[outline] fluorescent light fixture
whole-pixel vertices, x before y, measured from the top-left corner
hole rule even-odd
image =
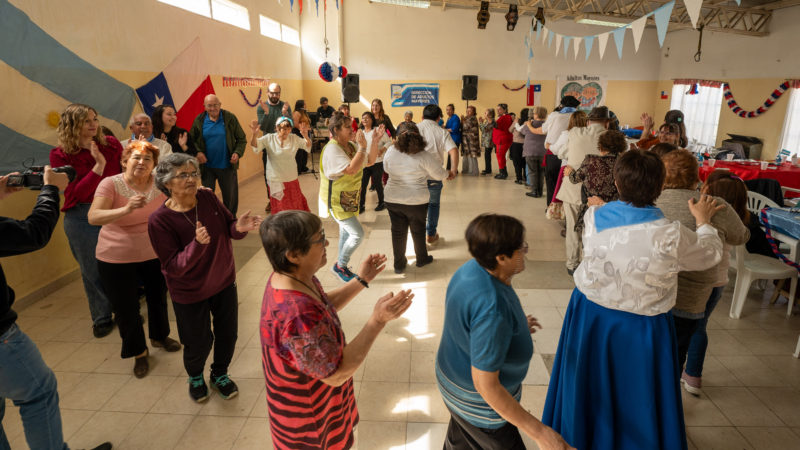
[[[430,7],[430,1],[420,0],[368,0],[372,3],[378,3],[394,5],[401,6],[405,6],[426,9]]]
[[[575,20],[577,23],[590,25],[603,26],[616,28],[628,24],[635,19],[595,14],[578,15]]]

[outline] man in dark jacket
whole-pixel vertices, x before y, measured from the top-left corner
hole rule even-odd
[[[36,345],[16,324],[17,314],[11,309],[16,293],[8,286],[3,270],[0,266],[0,421],[4,416],[7,397],[19,407],[27,443],[30,448],[67,449],[63,438],[62,425],[58,402],[57,383],[55,375],[45,363]],[[59,189],[65,189],[69,181],[65,174],[52,172],[46,165],[44,176],[44,184],[31,214],[23,221],[0,216],[0,258],[32,252],[42,248],[48,243],[59,217]],[[21,188],[7,187],[8,177],[3,175],[0,179],[0,200]],[[0,423],[0,448],[10,448],[6,436]],[[111,450],[111,443],[104,443],[94,450]]]
[[[219,183],[224,205],[236,218],[238,206],[238,179],[237,174],[239,158],[243,156],[247,141],[244,131],[233,113],[221,109],[221,101],[213,94],[208,94],[204,100],[204,106],[206,111],[197,116],[192,125],[190,133],[198,153],[197,158],[201,165],[202,185],[214,190],[217,181]]]

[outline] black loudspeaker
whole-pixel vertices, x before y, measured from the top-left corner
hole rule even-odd
[[[358,103],[360,95],[359,80],[359,75],[350,73],[346,75],[342,82],[342,98],[343,102],[348,103]]]
[[[477,100],[478,90],[478,76],[474,75],[462,75],[462,100]]]

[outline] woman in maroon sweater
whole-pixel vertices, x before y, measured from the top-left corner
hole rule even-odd
[[[513,117],[508,112],[508,105],[502,103],[497,105],[497,112],[498,118],[496,122],[495,127],[492,132],[492,139],[493,143],[496,147],[496,152],[499,169],[499,173],[494,177],[498,179],[506,179],[508,175],[506,167],[506,154],[513,141],[513,137],[509,129],[513,122]]]
[[[237,220],[217,198],[211,190],[199,188],[200,167],[196,158],[183,153],[173,153],[160,161],[156,170],[156,186],[169,197],[163,205],[150,215],[148,222],[149,237],[160,263],[172,301],[180,339],[184,346],[183,361],[189,377],[189,395],[197,402],[205,401],[209,394],[203,375],[205,363],[213,344],[214,351],[210,381],[224,399],[228,399],[238,395],[238,389],[227,373],[234,352],[238,327],[238,299],[235,281],[235,269],[231,239],[243,239],[250,230],[257,229],[263,219],[259,216],[250,216],[250,210],[243,214]]]
[[[93,335],[98,338],[106,336],[113,330],[112,307],[102,287],[95,255],[100,226],[90,225],[87,216],[97,187],[103,178],[121,173],[120,161],[123,148],[115,138],[101,134],[96,111],[90,106],[79,104],[71,104],[62,112],[58,128],[59,147],[50,151],[50,164],[53,168],[69,165],[75,168],[76,177],[67,187],[64,193],[65,201],[61,210],[65,212],[63,225],[72,253],[79,265],[93,323]]]

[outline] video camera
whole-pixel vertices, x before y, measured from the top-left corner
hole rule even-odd
[[[33,190],[40,190],[44,185],[43,174],[44,176],[44,166],[31,166],[25,170],[22,174],[12,174],[8,175],[7,187],[24,187]],[[54,173],[66,173],[70,183],[75,179],[76,173],[75,169],[71,166],[67,165],[51,169]]]

